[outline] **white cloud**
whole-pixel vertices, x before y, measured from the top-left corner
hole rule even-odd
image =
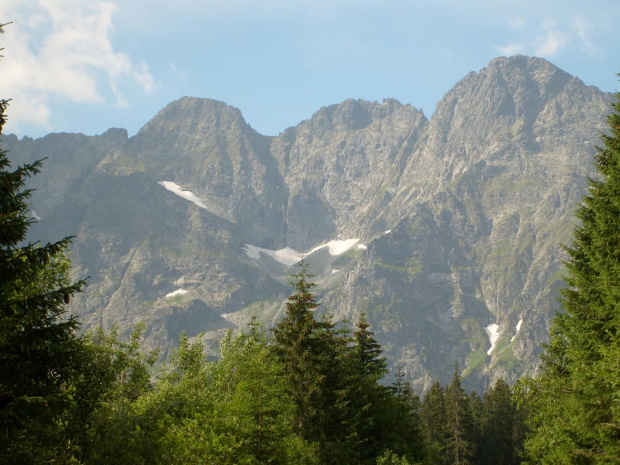
[[[14,22],[5,28],[2,45],[5,49],[2,65],[2,96],[13,98],[10,114],[10,126],[26,123],[49,130],[53,128],[53,101],[67,101],[75,103],[99,104],[106,102],[111,94],[115,103],[120,106],[127,106],[128,102],[120,88],[129,81],[135,83],[146,93],[151,92],[157,85],[145,63],[133,64],[128,56],[115,50],[110,38],[113,32],[112,17],[117,10],[116,4],[92,0],[4,0],[3,19]]]
[[[600,56],[604,58],[604,53],[601,47],[597,46],[591,39],[589,35],[589,30],[591,26],[587,21],[580,16],[576,16],[573,24],[570,28],[577,33],[581,46],[581,50],[591,56]]]
[[[546,34],[535,39],[536,48],[534,52],[536,56],[547,57],[555,56],[567,43],[569,38],[568,35],[557,29],[553,23],[547,23],[545,26]]]
[[[596,48],[588,38],[586,23],[576,15],[572,24],[565,20],[560,24],[550,20],[543,20],[536,24],[517,19],[508,20],[508,29],[512,31],[517,39],[506,45],[499,45],[494,48],[505,55],[528,54],[547,58],[556,56],[568,47],[579,41],[582,45],[581,49],[591,55]]]

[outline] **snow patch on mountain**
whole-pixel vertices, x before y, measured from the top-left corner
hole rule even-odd
[[[260,260],[260,252],[270,256],[275,260],[287,266],[293,265],[299,262],[302,258],[302,254],[289,247],[278,250],[273,250],[257,247],[246,243],[245,250],[248,257],[256,260]]]
[[[179,289],[177,290],[166,294],[165,298],[175,297],[176,296],[180,295],[184,295],[188,293],[188,290],[184,289]]]
[[[520,319],[516,326],[516,334],[511,338],[511,342],[515,341],[514,340],[518,334],[521,328],[522,322],[523,324],[523,319]]]
[[[198,206],[204,209],[209,209],[195,194],[190,191],[185,191],[180,188],[176,183],[169,181],[160,181],[158,183],[168,190],[179,196],[188,200],[194,203]]]
[[[488,355],[490,355],[494,348],[498,338],[499,338],[500,332],[498,331],[498,327],[500,327],[496,324],[491,324],[484,328],[484,329],[489,339],[491,346],[491,347],[487,352]]]
[[[351,239],[347,240],[332,240],[327,243],[320,246],[316,247],[306,254],[309,255],[325,247],[328,247],[330,255],[337,256],[347,251],[360,240],[358,239]]]
[[[255,260],[259,260],[261,252],[271,257],[275,260],[287,266],[293,265],[297,263],[304,257],[326,247],[331,256],[336,256],[340,255],[348,250],[360,240],[358,239],[350,239],[346,240],[334,240],[322,245],[316,247],[306,253],[299,252],[289,247],[277,250],[272,250],[259,247],[248,244],[245,245],[245,252],[248,257]]]

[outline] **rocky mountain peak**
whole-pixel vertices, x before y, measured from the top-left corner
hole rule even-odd
[[[229,105],[221,101],[205,98],[183,97],[167,105],[144,126],[139,133],[157,131],[172,125],[197,133],[218,130],[228,130],[235,127],[244,128],[248,126],[238,108]]]

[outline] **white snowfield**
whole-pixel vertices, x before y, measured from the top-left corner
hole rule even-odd
[[[188,293],[188,290],[184,289],[179,289],[177,290],[166,294],[165,298],[175,297],[175,296],[179,295],[183,295]]]
[[[299,262],[302,258],[300,253],[289,247],[278,250],[271,250],[258,247],[252,245],[246,244],[246,253],[248,257],[256,260],[260,259],[260,252],[261,252],[270,256],[275,260],[287,266],[289,266]]]
[[[523,319],[520,319],[516,326],[516,334],[511,338],[511,342],[515,341],[514,340],[518,334],[521,328],[522,322],[523,324]]]
[[[160,181],[158,183],[168,190],[179,196],[188,200],[194,203],[198,206],[204,209],[209,209],[195,194],[190,191],[181,190],[180,186],[173,182],[169,181]]]
[[[275,260],[287,266],[293,265],[299,262],[302,258],[311,254],[323,248],[328,247],[329,254],[333,256],[338,256],[350,249],[354,245],[359,242],[359,239],[350,239],[346,240],[334,240],[320,246],[314,248],[310,251],[305,253],[298,252],[289,247],[278,250],[271,250],[262,248],[248,244],[244,247],[248,257],[256,260],[260,259],[261,252],[271,257]],[[362,248],[360,243],[357,248]]]
[[[308,255],[322,248],[327,247],[329,248],[329,254],[333,256],[337,256],[347,251],[360,240],[358,239],[350,239],[348,240],[335,240],[331,241],[326,244],[316,247],[309,252]]]
[[[485,331],[488,337],[491,344],[491,348],[487,351],[487,354],[490,355],[494,348],[498,338],[499,338],[500,333],[498,330],[498,325],[496,324],[489,324],[485,329]]]

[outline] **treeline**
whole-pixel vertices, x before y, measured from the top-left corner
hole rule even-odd
[[[285,318],[274,328],[272,337],[254,321],[244,331],[228,332],[220,344],[221,358],[208,362],[203,344],[183,337],[165,369],[153,380],[150,373],[159,353],[144,354],[139,349],[143,326],[136,327],[128,344],[120,341],[116,332],[97,331],[80,338],[68,331],[51,366],[71,366],[70,370],[46,376],[63,376],[62,383],[34,395],[35,386],[13,384],[11,392],[6,381],[15,373],[2,373],[1,381],[5,402],[2,407],[1,463],[176,464],[507,464],[517,463],[524,426],[521,416],[512,399],[511,389],[501,380],[482,397],[464,392],[457,365],[451,384],[444,389],[436,382],[421,402],[400,370],[391,386],[380,384],[388,369],[381,350],[363,314],[352,332],[343,325],[337,328],[328,317],[315,318],[316,301],[303,265],[296,280],[296,292],[289,298]],[[67,261],[60,259],[43,265],[54,269]]]

